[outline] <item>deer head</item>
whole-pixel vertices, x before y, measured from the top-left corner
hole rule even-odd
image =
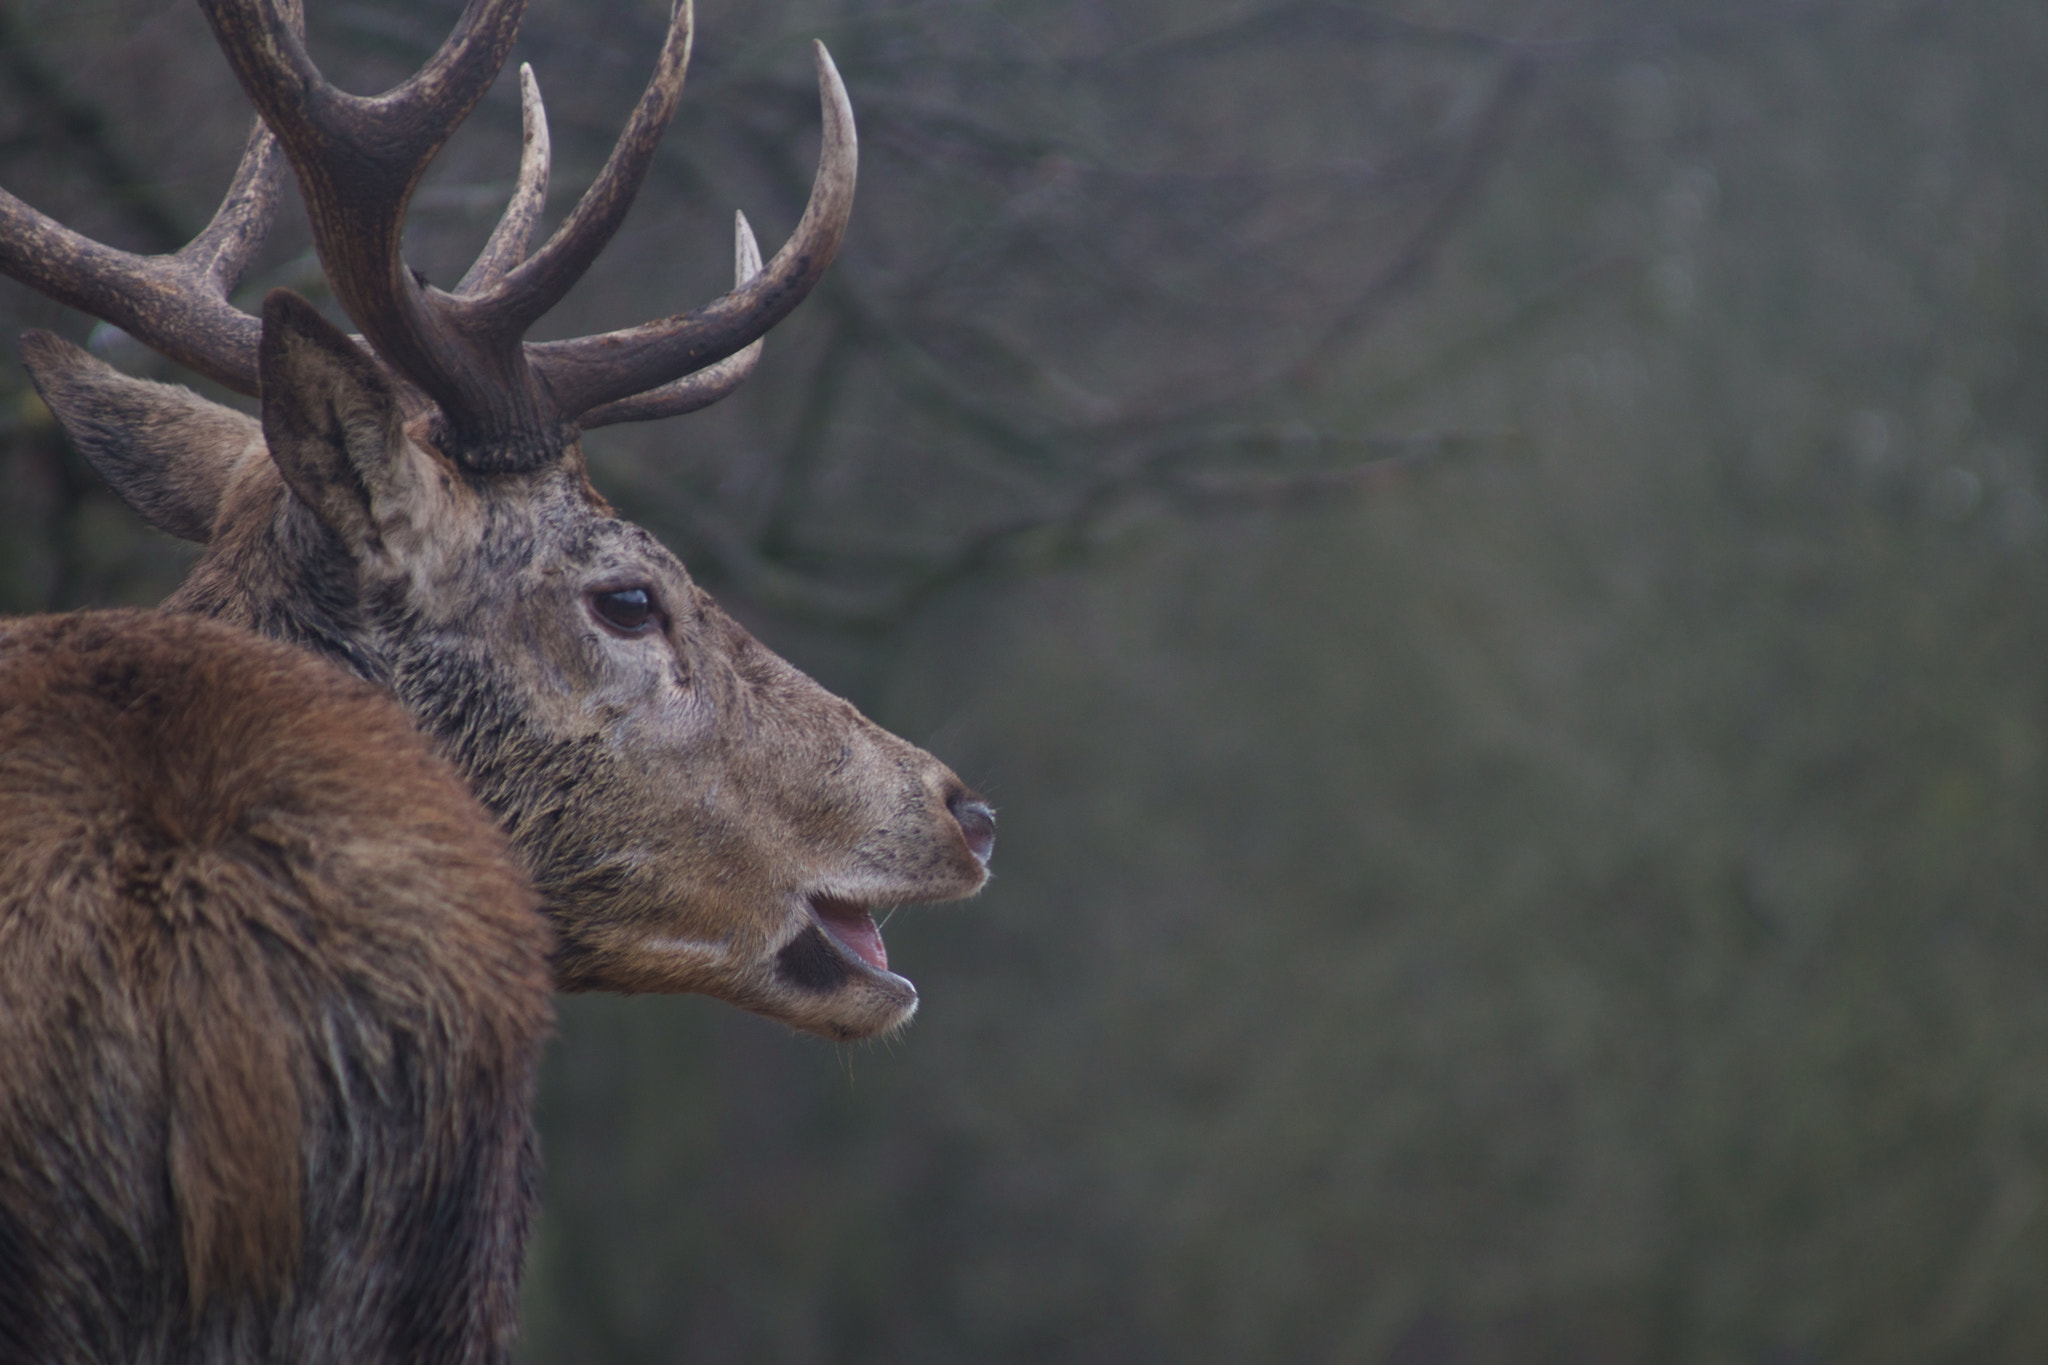
[[[581,431],[692,411],[730,392],[754,367],[764,333],[796,306],[833,259],[850,211],[857,155],[851,112],[828,55],[816,49],[826,139],[811,198],[794,236],[764,267],[744,218],[737,226],[735,289],[705,306],[620,332],[540,344],[522,337],[591,264],[623,219],[679,98],[691,39],[690,0],[678,0],[649,85],[599,177],[539,251],[527,251],[546,199],[549,142],[537,82],[521,68],[526,146],[513,199],[475,264],[451,293],[426,284],[399,255],[407,203],[428,162],[493,82],[514,41],[522,0],[470,0],[449,40],[410,80],[381,96],[360,98],[332,87],[308,57],[294,0],[200,0],[222,48],[261,116],[227,198],[206,231],[174,255],[142,258],[83,239],[0,190],[0,270],[129,332],[167,357],[261,401],[261,422],[175,387],[127,378],[58,338],[30,333],[23,350],[38,388],[92,464],[149,522],[207,548],[166,609],[213,615],[319,652],[391,690],[502,821],[558,928],[557,983],[569,989],[705,992],[826,1037],[861,1038],[902,1024],[916,1008],[915,988],[889,970],[873,907],[970,895],[984,883],[995,830],[991,811],[934,757],[882,730],[750,638],[648,532],[619,518],[586,479]],[[269,295],[259,320],[228,296],[269,225],[285,163],[297,174],[327,279],[362,336],[351,340],[288,291]]]

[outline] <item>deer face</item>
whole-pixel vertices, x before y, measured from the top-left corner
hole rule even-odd
[[[208,550],[169,606],[226,618],[304,644],[389,685],[502,821],[558,929],[557,980],[564,988],[707,993],[829,1038],[867,1037],[905,1023],[918,1003],[912,983],[891,972],[872,910],[899,902],[960,898],[981,888],[993,840],[993,815],[941,762],[872,723],[753,639],[692,581],[680,562],[647,531],[616,516],[585,479],[580,449],[536,471],[481,475],[463,471],[428,442],[376,365],[304,303],[279,294],[265,311],[262,427],[174,388],[127,379],[67,344],[41,337],[27,349],[39,386],[93,461],[131,502],[165,527],[203,528]]]
[[[917,1004],[911,983],[892,973],[871,911],[894,902],[952,899],[980,889],[993,839],[992,816],[948,769],[918,748],[882,730],[753,639],[690,580],[682,565],[646,531],[613,515],[571,468],[536,478],[499,480],[472,553],[437,557],[431,573],[391,572],[378,608],[397,692],[469,775],[520,849],[560,932],[557,978],[567,988],[705,992],[830,1037],[862,1037],[902,1024]]]

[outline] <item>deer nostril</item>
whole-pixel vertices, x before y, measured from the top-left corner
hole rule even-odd
[[[985,802],[961,793],[948,800],[948,808],[961,828],[969,849],[979,862],[986,866],[992,855],[995,838],[995,813]]]

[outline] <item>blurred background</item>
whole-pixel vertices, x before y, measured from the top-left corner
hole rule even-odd
[[[593,332],[697,303],[726,286],[735,207],[774,249],[799,215],[817,141],[808,39],[830,43],[859,111],[864,161],[854,232],[828,283],[775,335],[751,387],[706,414],[589,438],[598,484],[778,650],[948,761],[1002,809],[997,883],[972,905],[911,908],[888,922],[893,962],[923,988],[923,1015],[894,1042],[836,1049],[699,999],[568,997],[544,1082],[547,1202],[529,1269],[524,1356],[532,1362],[2031,1362],[2048,1359],[2048,507],[2048,105],[2048,9],[2030,0],[746,0],[703,0],[690,92],[624,233],[538,336]],[[132,249],[174,248],[206,220],[238,155],[247,112],[193,8],[170,0],[6,0],[0,7],[0,183],[79,229]],[[13,363],[0,372],[0,606],[15,612],[160,599],[192,551],[144,529],[68,450]],[[644,81],[666,13],[655,0],[535,0],[521,42],[550,102],[558,215],[593,174]],[[435,166],[411,214],[410,259],[445,284],[481,245],[512,183],[519,115],[508,76]],[[315,54],[351,89],[380,90],[415,68],[454,22],[455,0],[312,1]],[[8,285],[0,330],[52,326],[138,372],[177,378],[131,343]],[[240,297],[280,283],[325,296],[293,206]]]

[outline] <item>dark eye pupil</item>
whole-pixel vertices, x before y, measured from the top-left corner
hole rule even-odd
[[[647,625],[652,613],[652,601],[647,590],[638,588],[596,593],[592,600],[595,611],[608,623],[621,630],[636,631]]]

